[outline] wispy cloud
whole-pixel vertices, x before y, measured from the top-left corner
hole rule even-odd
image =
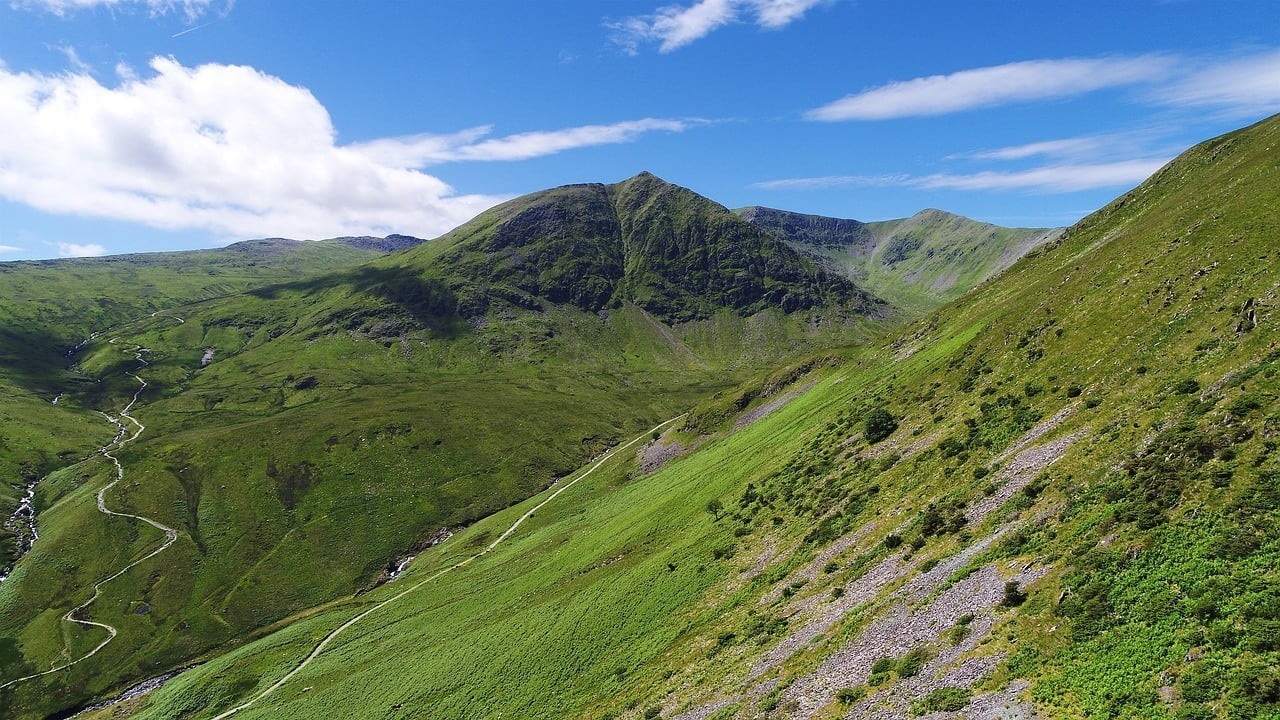
[[[829,0],[700,0],[689,6],[674,5],[662,7],[651,15],[633,16],[607,26],[613,31],[613,41],[628,54],[637,54],[641,44],[657,42],[660,52],[668,53],[695,42],[719,28],[735,22],[749,21],[762,28],[771,29],[781,28],[803,17],[808,10]]]
[[[535,131],[487,139],[493,128],[488,125],[445,135],[428,134],[384,139],[353,145],[352,149],[378,162],[397,167],[418,168],[440,163],[464,161],[508,161],[529,159],[585,147],[630,142],[649,132],[682,132],[702,120],[646,118],[603,125],[589,125],[549,131]]]
[[[904,184],[911,179],[906,175],[885,175],[881,176],[863,175],[833,175],[829,176],[790,178],[753,183],[750,187],[767,190],[823,190],[838,187],[856,186],[861,187],[884,187]]]
[[[1041,156],[1054,157],[1071,157],[1096,153],[1105,143],[1101,136],[1079,137],[1037,142],[963,154],[952,156],[948,159],[964,158],[992,160],[1015,160]]]
[[[78,10],[101,8],[124,10],[143,10],[154,16],[158,16],[181,12],[190,20],[200,17],[215,7],[227,12],[233,4],[235,0],[13,0],[12,5],[21,9],[45,11],[60,17],[66,16]]]
[[[818,190],[844,186],[906,187],[930,190],[943,189],[965,191],[1019,191],[1043,193],[1059,193],[1134,185],[1144,180],[1165,164],[1171,158],[1151,158],[1102,163],[1060,164],[1015,171],[985,171],[973,173],[939,173],[920,176],[900,175],[846,175],[773,180],[752,184],[754,188],[769,190]]]
[[[1045,140],[1010,146],[953,154],[943,159],[950,161],[968,160],[1016,161],[1039,157],[1075,163],[1091,163],[1104,160],[1114,161],[1117,157],[1138,158],[1162,157],[1175,154],[1185,148],[1185,143],[1170,140],[1182,129],[1172,125],[1151,125],[1135,130],[1120,131]]]
[[[1232,116],[1262,115],[1280,111],[1280,50],[1269,50],[1208,65],[1157,90],[1153,95],[1157,101],[1168,105],[1191,108],[1217,108]]]
[[[925,189],[944,189],[968,191],[1024,191],[1048,193],[1069,192],[1136,185],[1152,175],[1173,158],[1157,158],[1116,161],[1107,163],[1053,165],[1015,171],[986,171],[969,174],[935,174],[909,179],[906,184]]]
[[[106,254],[106,248],[99,244],[79,244],[62,242],[58,242],[57,245],[59,257],[98,257]]]
[[[16,252],[23,249],[18,247],[5,245],[0,245],[0,253]]]
[[[938,75],[891,83],[850,95],[810,111],[805,117],[819,121],[880,120],[908,117],[934,116],[1012,103],[1074,96],[1108,88],[1156,81],[1168,75],[1172,62],[1156,55],[1130,58],[1058,59],[1027,61],[961,71],[947,75]]]
[[[69,66],[74,72],[85,74],[92,74],[93,70],[91,66],[82,59],[74,46],[68,45],[45,45],[50,49],[62,54],[66,59]]]

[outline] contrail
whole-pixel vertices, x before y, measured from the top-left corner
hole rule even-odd
[[[171,38],[176,38],[214,24],[215,23],[210,22],[186,29],[172,35]]]

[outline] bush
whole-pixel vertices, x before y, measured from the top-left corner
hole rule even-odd
[[[1177,394],[1193,394],[1200,392],[1200,383],[1194,378],[1187,378],[1178,382],[1173,389]]]
[[[1004,587],[1004,597],[1001,604],[1006,607],[1015,607],[1020,605],[1028,598],[1020,589],[1018,581],[1007,581]]]
[[[869,413],[866,417],[864,425],[864,436],[868,443],[874,444],[888,437],[898,428],[897,420],[886,409],[878,408]]]
[[[957,687],[947,687],[932,692],[922,700],[912,705],[912,714],[921,715],[932,712],[956,712],[963,709],[968,703],[972,694],[970,689]]]
[[[902,545],[903,541],[900,535],[891,534],[886,536],[883,542],[886,548],[892,550]]]
[[[1067,387],[1066,392],[1066,396],[1069,398],[1074,398],[1080,396],[1082,393],[1082,387],[1078,384],[1073,383]]]
[[[850,705],[864,698],[867,694],[867,688],[862,686],[851,688],[842,688],[837,692],[836,697],[839,702],[844,705]]]
[[[903,656],[897,663],[896,669],[899,676],[904,678],[913,677],[918,674],[924,663],[925,659],[925,650],[918,648]]]

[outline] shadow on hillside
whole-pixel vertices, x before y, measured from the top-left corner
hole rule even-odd
[[[411,318],[419,327],[429,329],[445,337],[454,337],[463,333],[469,327],[458,313],[458,296],[441,279],[425,277],[408,268],[382,268],[360,267],[354,269],[291,282],[277,284],[248,291],[251,296],[274,301],[287,293],[297,293],[305,297],[315,297],[330,291],[346,288],[352,295],[361,295],[378,300],[399,310],[401,315]],[[361,323],[367,323],[377,312],[368,308],[349,307],[338,309],[331,317],[336,322],[350,328]]]
[[[75,342],[43,327],[11,327],[0,327],[0,372],[5,380],[36,393],[45,394],[56,392],[63,380],[64,372],[71,362],[67,357],[67,352]]]

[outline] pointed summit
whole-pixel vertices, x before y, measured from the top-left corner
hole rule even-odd
[[[483,314],[497,302],[533,308],[543,303],[570,304],[590,312],[631,303],[669,323],[705,319],[725,309],[745,317],[771,308],[789,312],[837,306],[858,314],[877,313],[882,303],[856,287],[853,283],[801,256],[783,241],[741,219],[720,204],[645,171],[618,183],[569,185],[533,193],[494,208],[419,251],[425,270],[441,277],[460,298],[460,312],[465,315]]]

